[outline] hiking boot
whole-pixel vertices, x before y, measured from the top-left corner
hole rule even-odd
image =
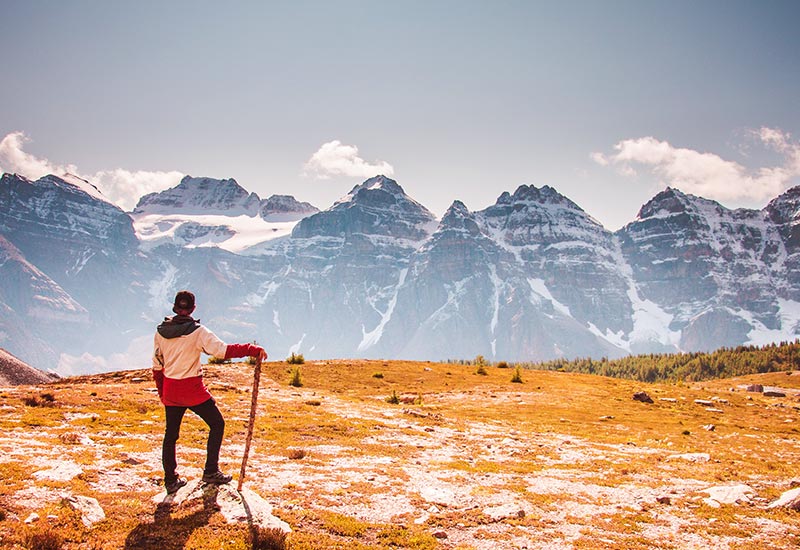
[[[218,485],[225,484],[229,483],[232,479],[232,476],[224,474],[218,469],[215,473],[204,473],[202,477],[202,481],[206,483]]]
[[[185,479],[178,477],[174,481],[167,483],[165,480],[165,486],[167,494],[171,494],[176,493],[179,489],[187,484],[187,482]]]

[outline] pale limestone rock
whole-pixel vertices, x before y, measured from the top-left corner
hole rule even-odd
[[[768,508],[776,508],[783,507],[795,510],[800,511],[800,487],[792,489],[783,493],[779,499],[769,505]]]
[[[46,470],[41,470],[33,473],[33,477],[39,480],[62,481],[68,481],[83,473],[83,469],[76,463],[69,461],[65,461],[54,466]]]
[[[234,483],[219,485],[211,485],[198,480],[193,480],[172,495],[157,494],[153,500],[158,503],[166,504],[170,503],[177,504],[192,500],[211,501],[213,506],[218,509],[229,524],[246,523],[259,526],[266,529],[277,528],[285,532],[291,532],[291,528],[287,523],[272,515],[272,506],[258,495],[245,487],[239,494]]]
[[[80,513],[82,522],[87,528],[91,528],[96,523],[106,518],[104,511],[96,499],[89,497],[76,495],[74,496],[65,497],[64,501],[72,508]]]
[[[744,484],[737,485],[715,486],[702,490],[710,496],[702,501],[713,507],[718,507],[722,504],[743,504],[750,503],[751,499],[755,492],[752,488]]]

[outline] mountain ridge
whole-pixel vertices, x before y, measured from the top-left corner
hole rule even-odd
[[[473,213],[456,199],[440,221],[389,177],[368,178],[323,212],[283,195],[263,201],[232,180],[187,177],[176,187],[144,200],[130,215],[50,176],[36,184],[4,174],[0,186],[0,232],[21,254],[88,313],[89,329],[105,335],[102,345],[88,345],[85,339],[66,343],[60,335],[49,332],[59,356],[104,355],[147,339],[148,325],[168,311],[170,295],[180,288],[194,288],[208,312],[202,315],[223,338],[264,340],[278,353],[303,352],[309,357],[341,357],[437,359],[483,355],[495,360],[549,360],[561,357],[620,357],[631,353],[710,350],[719,347],[793,339],[800,328],[800,241],[795,220],[800,210],[800,187],[786,191],[761,210],[728,209],[716,202],[668,188],[643,205],[634,221],[611,233],[575,203],[549,186],[520,185],[513,193],[503,191],[494,204]],[[262,215],[270,199],[276,216],[295,211],[298,220],[268,222]],[[153,213],[167,205],[176,205],[177,213]],[[56,207],[71,216],[47,219]],[[200,215],[180,211],[182,207],[200,208]],[[243,231],[242,222],[261,224]],[[26,326],[26,312],[15,312]]]

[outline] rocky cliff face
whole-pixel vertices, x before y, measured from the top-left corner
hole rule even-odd
[[[636,220],[619,231],[622,252],[630,265],[640,296],[659,304],[672,317],[670,328],[681,332],[680,348],[687,350],[704,350],[739,344],[746,341],[751,330],[781,330],[779,298],[786,296],[787,274],[785,270],[786,245],[778,226],[772,222],[768,211],[730,210],[713,201],[685,194],[675,189],[667,189],[643,206]]]
[[[396,290],[405,277],[410,256],[435,228],[435,217],[421,205],[409,197],[395,181],[380,175],[361,184],[327,210],[303,219],[295,226],[290,238],[277,244],[265,257],[282,258],[284,263],[273,277],[263,282],[250,298],[269,321],[267,338],[288,351],[307,351],[312,355],[335,356],[355,356],[369,348],[393,310]]]
[[[301,202],[289,195],[273,195],[261,202],[259,215],[267,221],[297,221],[303,218],[319,212],[319,209],[307,202]]]
[[[480,354],[494,360],[527,360],[687,350],[794,339],[800,332],[800,239],[796,221],[800,210],[800,188],[789,190],[761,210],[729,210],[714,202],[668,188],[643,206],[636,220],[612,235],[574,203],[550,187],[521,186],[484,210],[472,212],[456,200],[440,221],[389,178],[379,176],[365,181],[324,212],[282,195],[262,201],[230,180],[188,178],[174,189],[142,199],[132,218],[107,202],[87,183],[50,176],[34,182],[6,174],[0,181],[0,233],[6,240],[0,298],[5,346],[27,361],[24,350],[48,344],[50,361],[60,353],[111,353],[137,337],[146,342],[160,316],[168,313],[175,290],[192,287],[198,296],[198,315],[226,341],[260,341],[278,358],[294,351],[313,357],[462,358]],[[42,332],[44,312],[77,331]]]

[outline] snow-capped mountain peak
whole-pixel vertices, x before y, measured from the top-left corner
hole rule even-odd
[[[275,195],[262,201],[256,193],[249,193],[233,179],[218,180],[213,178],[185,176],[176,187],[157,193],[152,193],[141,198],[132,215],[137,234],[144,248],[150,249],[166,244],[176,245],[188,248],[219,248],[239,254],[260,254],[268,242],[288,235],[300,219],[319,211],[312,204],[299,202],[289,195]]]
[[[338,237],[355,234],[374,235],[384,235],[416,241],[427,237],[436,227],[436,218],[428,209],[407,195],[401,186],[395,181],[384,176],[375,176],[356,186],[345,196],[328,209],[300,221],[293,232],[293,237],[305,238],[312,235]]]
[[[232,178],[222,180],[205,177],[198,178],[186,175],[176,187],[161,192],[151,193],[142,197],[133,212],[135,214],[171,214],[175,213],[192,214],[212,214],[257,216],[259,211],[260,200],[257,194],[249,193]]]

